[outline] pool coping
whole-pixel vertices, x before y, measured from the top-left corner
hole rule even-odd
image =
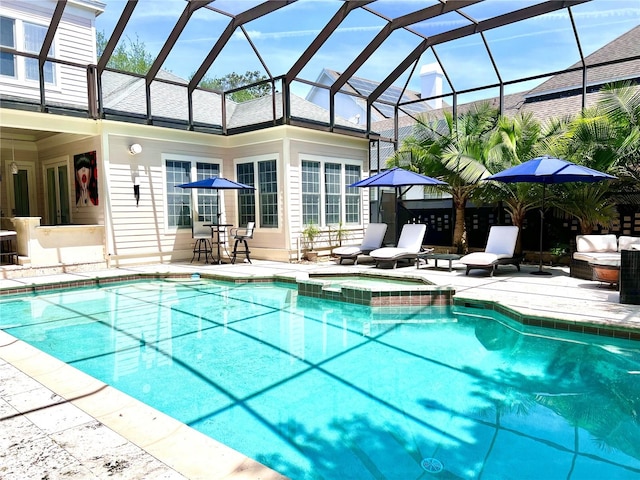
[[[286,480],[285,476],[146,404],[115,388],[110,386],[13,336],[0,329],[0,358],[10,364],[48,389],[149,454],[171,469],[189,479],[216,480],[247,480],[251,479]],[[23,416],[29,412],[19,411]]]
[[[358,272],[359,276],[413,280],[422,284],[406,288],[399,288],[395,284],[393,294],[388,290],[352,285],[341,287],[341,291],[322,291],[324,282],[312,279],[314,275],[326,277],[331,275],[342,276],[338,273],[301,273],[295,276],[276,274],[252,275],[240,276],[221,273],[163,272],[149,272],[121,273],[115,272],[111,275],[77,279],[71,279],[0,288],[0,297],[7,295],[38,293],[70,288],[103,286],[150,279],[159,280],[168,280],[172,279],[189,281],[203,279],[223,281],[237,284],[252,283],[269,283],[278,282],[298,285],[300,294],[313,297],[384,308],[404,306],[438,306],[459,305],[496,311],[510,319],[525,325],[610,337],[640,341],[640,325],[634,323],[614,324],[605,321],[562,318],[556,318],[526,312],[526,308],[506,305],[499,301],[465,297],[462,293],[457,295],[454,287],[433,284],[418,276],[396,275],[392,273],[380,273]]]

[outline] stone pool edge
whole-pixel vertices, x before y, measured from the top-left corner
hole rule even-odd
[[[268,283],[277,282],[293,284],[306,284],[309,288],[299,294],[313,297],[379,307],[410,306],[453,306],[458,305],[481,309],[493,310],[520,324],[595,335],[640,341],[640,329],[635,323],[613,324],[603,321],[566,318],[557,318],[527,312],[527,308],[516,305],[506,305],[498,301],[464,297],[464,293],[457,296],[454,287],[425,284],[419,277],[413,279],[422,281],[421,285],[408,288],[397,288],[392,292],[363,287],[351,286],[343,287],[344,292],[327,291],[319,293],[318,288],[322,289],[322,283],[305,274],[296,276],[273,274],[240,276],[206,273],[197,273],[197,278],[223,281],[237,284],[250,283]],[[61,280],[45,283],[0,288],[0,296],[33,293],[39,293],[69,288],[102,286],[148,279],[161,280],[175,280],[193,281],[194,273],[160,272],[138,272],[80,279]],[[364,276],[383,277],[380,273],[370,274],[363,272]],[[389,275],[389,278],[408,278]]]
[[[277,480],[287,480],[285,476],[173,418],[116,389],[30,345],[0,330],[0,358],[48,389],[149,454],[168,467],[189,479],[216,480],[248,480],[252,479]]]

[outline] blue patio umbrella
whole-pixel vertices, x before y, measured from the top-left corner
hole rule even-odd
[[[372,176],[349,185],[349,187],[394,187],[396,190],[396,238],[400,229],[397,228],[398,218],[398,208],[397,203],[403,194],[412,186],[425,185],[433,186],[442,185],[447,185],[447,183],[437,179],[424,175],[397,167],[392,168],[378,173]],[[401,193],[401,187],[408,187],[405,191]]]
[[[185,188],[192,188],[213,189],[217,190],[232,189],[240,190],[247,189],[254,190],[256,189],[252,186],[230,180],[222,177],[211,177],[204,179],[179,185],[176,187]],[[218,220],[220,216],[219,210],[216,215],[216,220]]]
[[[539,183],[543,184],[542,206],[540,212],[541,216],[539,270],[530,273],[541,275],[549,275],[550,273],[542,270],[542,257],[544,209],[547,184],[553,184],[575,182],[585,182],[590,183],[608,180],[616,179],[617,177],[564,160],[546,155],[530,160],[485,178],[484,180],[493,180],[505,183]]]
[[[372,176],[349,185],[349,187],[394,187],[399,188],[405,186],[409,187],[419,185],[446,185],[446,183],[437,179],[397,167],[392,168],[378,173]]]
[[[183,188],[193,188],[216,189],[248,189],[255,190],[255,188],[251,186],[244,184],[232,181],[222,177],[212,177],[201,180],[183,184],[177,186]]]

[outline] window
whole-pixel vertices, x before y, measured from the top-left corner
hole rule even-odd
[[[347,186],[360,180],[361,166],[352,164],[340,162],[302,160],[301,164],[302,168],[301,176],[302,202],[302,225],[313,223],[320,225],[326,225],[343,223],[356,224],[361,223],[361,193],[359,188],[351,188]],[[322,170],[324,175],[319,174]]]
[[[168,227],[186,228],[191,226],[190,192],[187,189],[177,188],[178,185],[190,182],[190,162],[167,160],[166,165],[167,206],[167,211]]]
[[[276,160],[258,162],[259,172],[259,184],[258,188],[260,204],[260,226],[264,228],[278,228],[278,199]]]
[[[24,51],[30,53],[39,54],[43,44],[47,31],[46,27],[25,22],[23,23],[24,33]],[[38,59],[32,58],[25,58],[25,76],[27,80],[39,81],[39,76]],[[54,71],[52,62],[45,62],[43,70],[45,83],[54,84]],[[48,53],[49,58],[53,56],[53,44]]]
[[[325,220],[327,224],[338,224],[341,220],[341,175],[342,165],[334,163],[325,163]]]
[[[353,223],[360,224],[361,200],[360,188],[356,187],[347,187],[350,185],[360,180],[361,174],[361,170],[360,166],[347,164],[345,167],[345,185],[347,185],[345,195],[345,223]]]
[[[259,161],[240,163],[236,165],[237,181],[256,188],[255,173],[257,167],[258,175],[257,190],[238,190],[239,217],[239,225],[244,226],[251,221],[257,221],[260,228],[278,228],[278,193],[276,160]],[[256,198],[258,202],[259,218],[256,220]]]
[[[38,55],[43,44],[48,27],[6,17],[0,17],[0,45],[20,51]],[[39,74],[38,59],[25,57],[2,51],[0,55],[0,75],[11,77],[21,80],[39,81]],[[50,62],[46,62],[43,68],[45,83],[55,84],[55,72],[54,65]],[[48,53],[49,58],[54,56],[54,46],[53,43]]]
[[[219,164],[200,162],[194,162],[187,160],[166,159],[166,166],[167,226],[177,228],[190,228],[192,223],[192,204],[196,206],[197,220],[202,221],[217,221],[219,210],[218,204],[219,199],[216,189],[187,189],[179,188],[178,185],[191,182],[193,180],[200,180],[214,176],[219,176]],[[196,200],[192,202],[194,195]]]
[[[255,192],[252,190],[239,190],[238,193],[239,215],[238,221],[240,226],[246,226],[248,222],[255,221],[256,216],[255,213]],[[237,179],[239,183],[255,187],[254,163],[243,163],[237,165],[236,169]]]
[[[317,224],[321,224],[320,213],[320,162],[302,161],[302,218],[303,226],[312,223]]]
[[[221,213],[219,209],[219,194],[218,190],[212,189],[205,189],[199,188],[197,191],[197,209],[198,221],[209,221],[213,223],[219,223]],[[196,165],[196,180],[203,180],[207,178],[215,177],[219,177],[219,165],[198,162]]]
[[[9,48],[14,49],[16,48],[15,39],[15,20],[5,17],[0,17],[0,45]],[[5,52],[0,52],[0,74],[7,76],[16,77],[16,68],[15,55]]]

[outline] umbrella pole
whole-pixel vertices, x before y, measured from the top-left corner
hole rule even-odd
[[[551,272],[543,271],[542,266],[543,237],[544,217],[545,200],[546,192],[546,183],[543,183],[543,189],[542,204],[540,212],[541,218],[540,232],[539,251],[539,270],[531,272],[529,273],[536,275],[551,275]]]
[[[397,246],[399,239],[400,234],[399,225],[399,213],[401,192],[400,187],[396,187],[396,191],[395,220],[395,243]]]

